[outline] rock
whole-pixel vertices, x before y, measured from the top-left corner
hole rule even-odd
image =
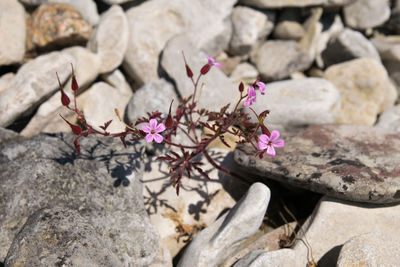
[[[266,252],[262,250],[255,250],[249,253],[232,266],[235,267],[253,267],[274,266],[294,266],[298,267],[302,266],[297,263],[295,258],[296,258],[295,254],[291,250],[287,249],[275,250],[277,251]]]
[[[186,32],[192,43],[209,55],[214,56],[218,54],[228,46],[230,39],[232,27],[230,21],[230,17],[233,6],[236,0],[220,1],[216,4],[215,2],[206,0],[194,1],[179,0],[175,1],[163,0],[157,0],[153,1],[148,1],[138,6],[130,8],[126,13],[130,31],[129,43],[124,63],[125,70],[136,80],[142,85],[158,78],[159,56],[167,41],[175,35]],[[162,5],[163,9],[158,8]]]
[[[13,80],[15,76],[15,74],[11,72],[9,73],[7,73],[1,76],[0,77],[0,96],[1,94],[1,93],[7,91],[10,87],[12,84]]]
[[[382,64],[375,60],[368,58],[361,58],[338,64],[333,65],[325,71],[325,78],[332,82],[339,90],[341,95],[342,103],[336,119],[336,123],[343,123],[367,125],[373,125],[376,120],[377,114],[383,111],[384,107],[385,99],[388,95],[387,92],[393,92],[395,89],[390,82],[386,71]],[[395,99],[393,99],[388,102],[394,103]]]
[[[66,118],[73,116],[74,113],[61,105],[61,92],[58,91],[46,101],[40,105],[35,115],[31,119],[25,128],[21,131],[21,135],[29,137],[37,134],[41,132],[53,133],[70,131],[70,127],[56,114],[60,114]],[[63,54],[71,56],[74,58],[74,71],[79,87],[78,93],[80,93],[88,87],[98,76],[101,62],[97,55],[92,53],[87,49],[78,46],[67,48],[62,50]],[[64,88],[71,101],[71,105],[73,105],[73,96],[71,88],[71,78],[64,87]],[[66,71],[71,72],[71,67],[67,65],[65,67]],[[56,79],[53,78],[53,83],[56,83]]]
[[[171,256],[175,257],[179,251],[193,239],[203,228],[213,224],[216,219],[226,210],[235,205],[237,199],[246,193],[249,185],[233,177],[220,172],[214,167],[203,157],[198,159],[205,164],[201,168],[207,172],[211,180],[207,180],[196,173],[189,180],[185,174],[182,180],[182,184],[178,197],[176,191],[172,186],[172,182],[169,175],[169,169],[167,163],[156,161],[154,156],[150,159],[143,177],[143,194],[145,206],[151,221],[159,231],[161,244],[169,249]],[[209,154],[216,162],[226,168],[233,170],[232,154],[225,150],[217,149],[210,149]]]
[[[134,0],[101,0],[104,2],[110,5],[121,4],[129,2],[131,2]]]
[[[251,186],[246,194],[228,213],[221,217],[212,224],[200,232],[188,246],[178,264],[178,266],[216,266],[220,264],[232,253],[237,249],[244,240],[256,232],[261,224],[270,200],[270,189],[263,184],[256,183]]]
[[[274,13],[267,13],[261,12],[251,8],[243,6],[238,6],[233,9],[231,18],[233,27],[232,38],[230,42],[229,50],[231,54],[236,55],[243,55],[249,53],[255,45],[259,42],[263,40],[269,35],[272,30],[274,25],[273,23],[275,15]]]
[[[400,105],[396,105],[388,109],[380,116],[378,121],[376,125],[375,126],[377,127],[384,128],[390,131],[396,132],[400,132]]]
[[[181,35],[173,38],[166,44],[161,61],[161,66],[175,82],[179,93],[181,97],[186,98],[193,94],[194,88],[192,81],[188,78],[186,74],[184,61],[182,57],[182,51],[184,51],[187,62],[193,73],[195,80],[200,72],[200,70],[207,62],[206,54],[196,49],[192,43],[187,39],[185,35]],[[225,105],[229,103],[231,104],[231,109],[233,109],[232,105],[237,102],[239,95],[239,91],[222,71],[215,67],[212,67],[210,71],[201,79],[202,89],[198,88],[196,99],[198,103],[197,108],[205,108],[211,111],[218,111]]]
[[[252,64],[245,62],[244,63],[240,63],[232,72],[230,76],[230,78],[234,83],[237,87],[242,81],[246,88],[247,87],[251,85],[252,85],[259,75],[258,71],[257,70]]]
[[[135,123],[139,118],[146,117],[148,112],[150,113],[157,110],[161,112],[166,116],[168,113],[170,104],[173,99],[174,101],[172,111],[176,111],[175,110],[179,103],[179,100],[174,90],[173,86],[164,79],[160,79],[149,83],[143,86],[137,90],[129,101],[127,108],[126,115],[129,123]]]
[[[27,46],[28,50],[38,49],[43,50],[52,50],[56,48],[75,45],[80,45],[86,43],[92,31],[91,25],[86,22],[75,8],[69,5],[65,4],[51,3],[53,4],[44,4],[38,7],[33,13],[31,17],[31,23],[29,23],[27,39]]]
[[[246,57],[246,55],[242,56],[229,56],[227,53],[223,52],[222,53],[218,55],[215,59],[215,61],[220,62],[222,66],[220,68],[221,71],[225,74],[229,76],[236,67],[243,59],[243,57]]]
[[[239,3],[260,8],[275,8],[296,7],[303,7],[315,5],[320,5],[327,2],[327,0],[239,0]]]
[[[400,262],[400,249],[399,242],[394,240],[387,235],[381,232],[374,232],[354,237],[345,243],[342,248],[339,255],[337,266],[341,267],[348,266],[354,266],[368,264],[368,266],[394,266]]]
[[[59,265],[82,266],[121,266],[121,263],[111,250],[111,245],[109,241],[104,242],[101,236],[87,219],[83,218],[77,211],[59,207],[41,209],[30,216],[20,232],[16,236],[10,248],[5,261],[6,266],[55,266]]]
[[[264,80],[279,80],[288,77],[291,73],[308,69],[312,65],[312,60],[307,51],[294,41],[267,41],[251,53],[251,60],[256,66]]]
[[[125,131],[125,124],[120,122],[114,110],[118,109],[120,114],[124,114],[127,105],[132,95],[132,91],[127,91],[122,88],[115,88],[103,82],[99,82],[94,84],[85,92],[78,96],[77,101],[78,105],[85,115],[87,122],[96,129],[102,131],[99,127],[109,120],[114,120],[106,130],[112,133]]]
[[[270,178],[299,187],[338,198],[359,202],[380,203],[394,203],[399,202],[400,193],[400,170],[397,163],[400,156],[400,150],[397,145],[400,141],[398,134],[381,128],[355,125],[313,125],[301,131],[283,132],[282,137],[285,141],[285,148],[279,149],[275,158],[265,157],[261,159],[254,159],[254,147],[238,145],[234,153],[235,162],[248,172],[260,175],[266,179]]]
[[[275,39],[293,40],[297,41],[301,39],[305,34],[305,30],[301,24],[295,21],[283,21],[278,23],[274,29],[273,35]]]
[[[384,28],[388,30],[390,32],[394,34],[399,34],[400,32],[400,9],[398,5],[397,7],[392,9],[391,15],[389,20],[385,23]]]
[[[296,226],[296,222],[291,222],[293,223],[286,224],[273,230],[273,231],[266,233],[258,237],[255,237],[256,239],[250,243],[248,243],[251,238],[247,241],[246,240],[247,246],[243,247],[236,253],[225,261],[220,267],[228,267],[233,266],[235,262],[237,262],[248,254],[254,251],[272,251],[281,249],[279,243],[282,236],[291,236]]]
[[[23,6],[17,1],[13,0],[5,0],[0,2],[0,40],[4,40],[0,42],[0,65],[7,65],[19,63],[23,60],[25,49],[26,32],[25,13]]]
[[[70,74],[69,64],[74,63],[74,59],[70,56],[66,54],[58,52],[54,52],[52,53],[40,56],[22,66],[18,71],[9,89],[4,92],[0,95],[0,110],[3,110],[0,114],[0,125],[4,127],[8,126],[14,122],[19,117],[29,113],[42,102],[58,89],[58,85],[56,81],[55,73],[57,72],[62,83],[66,81]]]
[[[266,109],[271,110],[266,119],[268,127],[289,127],[313,124],[320,124],[333,123],[339,110],[341,101],[339,92],[332,83],[324,79],[318,78],[308,78],[304,79],[289,80],[270,83],[266,84],[266,91],[265,96],[259,95],[256,102],[252,106],[258,115]],[[252,121],[256,122],[258,121],[250,109],[245,109]]]
[[[344,18],[346,25],[352,28],[362,30],[375,27],[382,25],[385,21],[389,19],[390,13],[389,1],[385,0],[380,1],[372,0],[356,0],[343,7],[343,12]]]
[[[331,39],[326,49],[322,53],[322,57],[325,66],[328,66],[357,58],[371,58],[376,60],[380,63],[380,57],[377,50],[375,48],[372,43],[359,32],[346,28],[335,38]]]
[[[380,232],[391,237],[396,241],[396,245],[393,247],[397,252],[400,233],[398,229],[399,221],[398,215],[400,210],[400,205],[382,206],[384,205],[363,204],[345,201],[327,197],[323,197],[311,216],[303,226],[299,233],[305,233],[298,236],[298,240],[292,249],[284,249],[276,251],[266,252],[258,252],[258,257],[264,261],[254,261],[254,265],[240,265],[234,266],[249,266],[253,267],[260,266],[306,266],[311,256],[318,265],[325,266],[331,266],[336,265],[338,255],[343,244],[351,238],[372,232]],[[388,242],[389,248],[385,249],[390,256],[392,251],[388,249],[393,246],[393,242]],[[369,265],[371,258],[364,258],[369,261],[363,263],[363,265],[370,266],[378,266],[374,264]],[[271,262],[275,263],[271,265],[262,265],[262,263],[269,263]],[[368,243],[367,247],[371,246],[375,247],[372,243]],[[307,242],[309,247],[306,247],[305,242]],[[289,261],[290,265],[284,265]],[[369,252],[373,254],[374,250]]]
[[[156,258],[149,266],[150,267],[173,267],[171,254],[166,246],[160,245],[159,250],[159,252]]]
[[[92,52],[97,53],[101,60],[100,73],[106,73],[112,71],[122,63],[128,44],[129,35],[128,22],[123,10],[119,5],[114,5],[103,14],[102,13],[101,19],[99,24],[91,36],[87,45]]]
[[[302,47],[308,52],[310,60],[312,61],[316,58],[318,51],[318,47],[320,38],[323,28],[323,24],[319,21],[323,13],[323,9],[320,7],[311,9],[311,14],[303,24],[305,30],[305,34],[298,43]]]
[[[157,254],[158,246],[158,236],[155,229],[150,223],[143,205],[142,186],[139,182],[142,178],[144,167],[144,148],[142,143],[130,144],[126,150],[119,139],[103,138],[92,136],[80,139],[81,151],[81,156],[77,157],[72,144],[74,137],[71,133],[67,135],[38,135],[31,139],[11,139],[0,145],[0,261],[4,259],[13,239],[22,228],[27,218],[37,210],[51,205],[62,206],[76,211],[95,228],[105,242],[110,242],[112,251],[117,255],[123,266],[146,266],[151,263]],[[130,186],[118,186],[122,183]]]
[[[17,138],[19,137],[19,134],[11,130],[5,129],[7,128],[0,127],[0,143],[5,143],[8,139]]]
[[[128,92],[132,91],[132,89],[128,82],[126,80],[123,73],[118,69],[117,69],[112,72],[108,73],[105,73],[101,75],[102,79],[115,88],[120,88],[121,91]]]

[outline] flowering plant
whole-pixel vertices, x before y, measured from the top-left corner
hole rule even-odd
[[[201,69],[199,74],[195,80],[192,71],[187,62],[183,53],[187,77],[193,82],[194,93],[186,98],[180,99],[180,103],[173,114],[172,111],[172,99],[167,116],[162,117],[162,113],[155,111],[136,121],[134,125],[125,124],[125,130],[117,133],[111,133],[106,130],[112,121],[108,121],[101,126],[101,131],[96,129],[86,121],[84,113],[77,107],[76,98],[78,87],[72,64],[72,87],[74,104],[70,107],[70,101],[58,79],[59,86],[61,91],[61,102],[65,107],[74,112],[77,116],[78,125],[73,124],[62,117],[69,125],[76,136],[74,143],[78,156],[80,152],[79,138],[86,137],[91,134],[120,138],[125,147],[128,135],[131,141],[137,141],[144,138],[148,142],[165,143],[169,147],[173,146],[180,149],[180,154],[172,150],[156,159],[165,161],[170,167],[171,178],[178,196],[181,180],[185,174],[189,179],[192,173],[196,172],[207,179],[211,179],[201,168],[202,163],[194,160],[199,154],[203,154],[210,164],[219,170],[236,177],[237,175],[217,164],[207,152],[207,147],[212,141],[219,139],[225,146],[230,147],[224,138],[224,134],[232,134],[238,138],[237,143],[250,143],[254,148],[259,150],[255,156],[262,158],[264,154],[275,156],[275,147],[284,147],[284,140],[278,140],[279,132],[275,130],[271,133],[264,124],[265,117],[269,114],[269,109],[258,114],[250,107],[256,100],[256,91],[259,90],[264,96],[266,88],[265,84],[258,79],[247,89],[247,93],[244,93],[244,84],[240,83],[238,90],[241,96],[230,113],[228,110],[230,103],[222,107],[219,112],[215,112],[197,108],[196,94],[201,77],[205,75],[214,67],[218,68],[222,65],[215,61],[213,57],[207,57],[208,61]],[[192,145],[186,145],[174,143],[171,137],[176,135],[181,131],[191,141]],[[257,118],[258,123],[250,123],[250,117],[241,110],[240,105],[244,101],[244,106],[250,108]],[[208,129],[210,133],[199,136],[196,132],[196,128]],[[121,121],[118,110],[114,110]],[[141,123],[141,129],[134,128]],[[259,128],[263,134],[258,137]]]

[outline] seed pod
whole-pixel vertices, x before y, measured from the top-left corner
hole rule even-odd
[[[239,85],[239,92],[243,92],[244,90],[244,84],[241,82]]]
[[[201,71],[200,71],[202,75],[205,75],[210,70],[211,66],[212,65],[207,64],[205,65],[201,68]]]
[[[193,73],[189,66],[187,64],[185,65],[186,69],[186,72],[188,77],[191,78],[193,77]]]
[[[63,88],[59,79],[58,73],[56,72],[57,79],[59,84],[59,86],[61,93],[61,99],[62,105],[67,106],[69,105],[70,101],[69,97],[64,93]]]
[[[73,91],[77,91],[79,88],[78,84],[76,80],[73,67],[72,63],[71,62],[72,72],[72,81],[71,88]]]

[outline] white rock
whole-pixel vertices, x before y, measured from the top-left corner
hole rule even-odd
[[[178,264],[179,267],[188,266],[204,267],[209,266],[216,266],[222,263],[231,254],[249,237],[255,233],[261,224],[270,200],[270,191],[268,187],[261,183],[255,183],[249,189],[245,196],[226,214],[198,234],[185,250],[183,255]]]
[[[237,0],[229,0],[223,1],[199,0],[195,1],[179,0],[172,1],[168,0],[154,0],[152,1],[147,1],[140,5],[129,9],[126,13],[128,19],[130,34],[128,48],[125,56],[124,67],[130,76],[142,84],[158,78],[159,56],[167,41],[176,34],[186,32],[193,43],[200,49],[213,56],[217,55],[227,47],[230,40],[232,27],[230,21],[230,14],[233,6]]]
[[[104,73],[112,71],[122,63],[128,44],[129,35],[128,22],[123,10],[119,5],[114,5],[103,14],[102,14],[100,22],[90,38],[87,45],[92,52],[97,53],[101,60],[100,72]]]
[[[384,128],[392,131],[399,132],[400,132],[400,105],[396,105],[388,109],[380,116],[378,121],[376,125],[374,126]]]
[[[0,77],[0,96],[1,94],[1,93],[9,89],[9,88],[12,84],[13,78],[14,80],[15,74],[11,72],[5,74]]]
[[[5,127],[9,125],[19,117],[30,112],[53,93],[58,89],[57,79],[55,73],[57,72],[62,83],[66,81],[70,74],[70,63],[74,64],[74,58],[64,53],[58,52],[52,52],[52,53],[40,56],[22,66],[18,71],[9,89],[2,93],[0,97],[0,110],[3,110],[0,114],[0,126]]]
[[[326,0],[239,0],[239,4],[240,3],[247,5],[254,6],[260,8],[274,8],[293,7],[303,7],[313,5],[319,5],[329,2]]]
[[[368,125],[372,125],[375,123],[377,114],[389,106],[388,104],[394,100],[384,99],[390,96],[386,92],[392,92],[390,97],[393,97],[393,92],[396,90],[390,82],[387,72],[380,62],[369,58],[361,58],[333,65],[325,71],[325,78],[332,82],[339,90],[342,100],[342,104],[335,122],[342,123]]]
[[[57,91],[55,94],[42,104],[41,104],[36,113],[31,119],[26,127],[22,130],[21,135],[26,136],[33,136],[41,132],[53,133],[70,131],[70,127],[57,115],[60,114],[65,118],[69,118],[74,114],[61,104],[61,92]],[[79,46],[67,48],[62,50],[62,53],[74,57],[74,71],[79,87],[78,94],[88,87],[98,76],[101,62],[97,55],[90,52],[89,50]],[[71,105],[73,105],[73,97],[71,89],[71,79],[69,79],[64,88],[71,101]],[[65,66],[67,71],[71,72],[71,66]],[[54,83],[58,82],[55,79]]]
[[[347,5],[343,8],[343,12],[345,23],[350,27],[356,29],[363,29],[372,28],[378,26],[382,24],[389,19],[390,15],[390,8],[388,0],[356,0]]]
[[[1,0],[0,5],[0,65],[8,65],[17,63],[21,62],[24,56],[25,51],[26,29],[25,12],[23,7],[18,1],[14,0]]]
[[[297,41],[301,39],[305,34],[305,31],[302,25],[296,21],[293,21],[286,20],[279,22],[274,29],[273,36],[277,39],[291,40],[295,40]]]
[[[236,87],[237,87],[242,81],[245,86],[246,87],[254,83],[254,81],[258,78],[259,74],[257,70],[252,64],[245,62],[244,63],[240,63],[232,72],[230,76],[230,78],[234,83]]]
[[[183,58],[181,52],[184,51],[187,62],[194,75],[194,79],[196,80],[201,68],[207,63],[206,54],[196,49],[183,34],[170,40],[166,45],[163,53],[163,57],[161,63],[162,67],[175,82],[180,95],[185,98],[192,94],[194,86],[189,78],[187,77]],[[231,81],[222,71],[215,67],[212,67],[208,73],[203,77],[201,78],[196,95],[196,99],[199,99],[197,108],[205,108],[211,111],[218,111],[224,106],[229,103],[231,104],[230,109],[239,98],[239,92],[238,90]]]
[[[325,79],[317,78],[308,78],[304,79],[289,80],[270,83],[266,84],[266,90],[264,96],[257,92],[257,101],[251,106],[258,114],[267,109],[271,111],[265,120],[266,124],[272,127],[279,126],[289,127],[294,126],[298,126],[312,124],[324,124],[334,122],[337,113],[340,107],[341,100],[338,89],[331,83]],[[246,107],[246,111],[250,116],[253,122],[257,122],[256,116]]]
[[[316,57],[320,38],[322,32],[323,26],[321,22],[319,21],[323,13],[323,9],[319,7],[320,8],[315,8],[311,9],[311,14],[303,24],[305,31],[304,35],[299,42],[299,45],[305,49],[308,53],[311,61],[314,61],[315,57]]]
[[[119,4],[121,4],[134,1],[135,0],[101,0],[104,2],[110,5]]]
[[[272,251],[268,253],[262,250],[256,250],[249,253],[232,266],[235,267],[263,267],[267,266],[288,267],[299,267],[304,265],[299,265],[296,261],[296,257],[293,251],[286,249],[282,249],[280,250]]]
[[[400,244],[398,240],[396,241],[386,234],[379,232],[371,232],[373,233],[364,234],[353,238],[346,242],[341,249],[337,264],[338,267],[353,266],[358,266],[362,265],[367,266],[396,266],[400,261]]]
[[[123,73],[118,69],[115,70],[109,73],[105,73],[101,75],[102,79],[112,86],[116,88],[122,88],[122,90],[128,92],[133,90],[127,81]]]
[[[274,18],[274,13],[267,14],[248,7],[242,6],[238,6],[233,9],[232,16],[231,18],[233,27],[232,38],[230,42],[229,50],[232,54],[237,55],[243,55],[249,53],[254,46],[260,41],[266,38],[266,37],[272,31]]]

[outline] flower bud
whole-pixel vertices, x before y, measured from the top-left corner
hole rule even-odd
[[[187,64],[185,65],[186,69],[186,72],[188,77],[191,78],[193,77],[193,73],[189,66]]]
[[[61,101],[62,105],[67,106],[69,105],[70,101],[69,97],[64,93],[63,88],[59,79],[58,73],[56,71],[57,81],[58,79],[59,86],[61,93]]]
[[[244,84],[241,82],[239,85],[239,91],[242,92],[244,91]]]
[[[77,125],[75,125],[66,120],[63,116],[60,115],[65,122],[70,126],[72,130],[75,135],[80,135],[80,134],[82,131],[81,127],[80,127]]]
[[[72,81],[71,88],[73,91],[77,91],[79,88],[78,84],[76,80],[73,67],[72,63],[71,62],[72,72]]]
[[[205,65],[201,68],[201,71],[200,71],[202,75],[205,75],[210,70],[211,66],[212,65],[207,64]]]

